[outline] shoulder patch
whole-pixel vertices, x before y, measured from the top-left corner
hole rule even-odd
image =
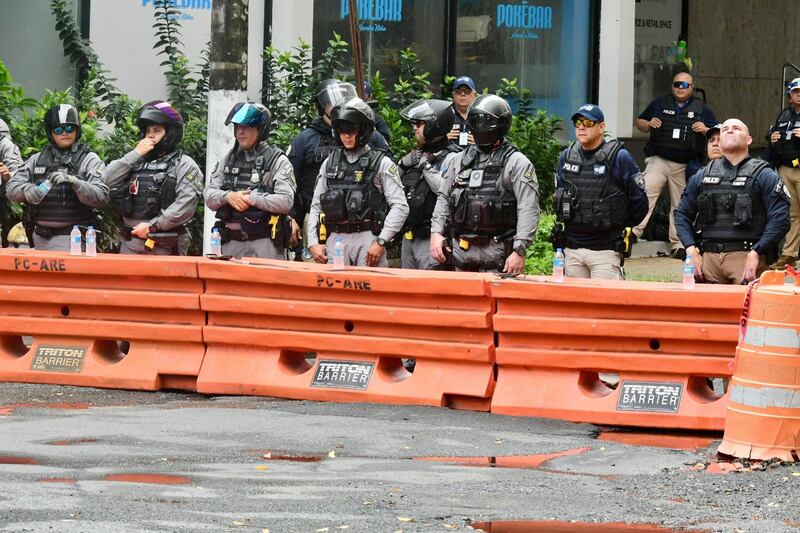
[[[536,184],[538,183],[536,174],[534,166],[530,163],[523,174],[523,178],[527,181]]]
[[[194,186],[201,189],[203,188],[204,182],[203,177],[201,173],[198,168],[192,168],[185,174],[185,179]]]
[[[784,183],[782,179],[776,183],[775,191],[776,193],[780,193],[782,192],[785,197],[790,200],[791,200],[791,195],[789,190]]]
[[[387,170],[387,175],[395,181],[399,185],[402,187],[402,183],[399,172],[399,168],[396,164],[392,163]]]

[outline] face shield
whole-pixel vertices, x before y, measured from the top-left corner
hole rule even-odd
[[[358,97],[355,86],[349,83],[344,82],[336,84],[330,85],[326,87],[316,95],[322,109],[328,112],[330,108],[343,104],[354,98]]]

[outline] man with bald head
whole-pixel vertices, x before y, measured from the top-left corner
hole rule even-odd
[[[746,283],[754,279],[767,268],[768,257],[776,254],[778,244],[790,227],[790,202],[788,193],[780,177],[763,160],[749,156],[749,145],[753,142],[747,127],[741,120],[731,118],[725,121],[720,128],[720,145],[723,157],[712,161],[690,178],[675,214],[675,222],[679,236],[695,268],[695,276],[699,281],[728,284]]]
[[[665,185],[669,186],[670,201],[669,228],[670,249],[673,256],[679,259],[685,259],[685,252],[676,233],[673,214],[686,184],[686,168],[689,161],[702,159],[705,152],[705,134],[709,127],[715,125],[717,121],[711,109],[702,101],[694,97],[694,83],[691,74],[684,72],[677,74],[673,80],[671,94],[652,101],[636,121],[636,126],[639,131],[650,134],[650,139],[645,149],[646,158],[646,166],[643,174],[649,206],[648,213],[639,225],[633,230],[637,237],[642,234],[652,214],[658,199]]]

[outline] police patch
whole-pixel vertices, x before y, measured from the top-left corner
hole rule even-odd
[[[786,186],[781,179],[776,185],[775,192],[780,193],[782,192],[785,195],[787,199],[791,199],[791,195],[788,188]]]
[[[595,165],[594,168],[594,174],[599,175],[604,175],[606,170],[606,166],[604,165]]]
[[[202,189],[203,185],[203,178],[198,168],[192,168],[186,173],[185,178],[188,182],[197,187]]]
[[[529,165],[523,174],[523,178],[528,181],[532,183],[538,183],[536,174],[535,169],[533,165]]]
[[[634,177],[634,181],[638,187],[642,188],[643,190],[645,187],[645,181],[643,176],[641,173],[637,173]]]
[[[399,185],[402,186],[402,184],[399,173],[399,169],[396,165],[392,164],[387,170],[387,175],[392,179]]]

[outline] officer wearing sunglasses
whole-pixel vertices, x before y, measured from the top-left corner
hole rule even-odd
[[[686,166],[693,160],[701,160],[705,154],[706,145],[705,134],[708,128],[718,123],[711,109],[702,101],[694,97],[694,82],[690,73],[682,72],[674,76],[671,94],[652,101],[636,120],[636,126],[639,131],[650,134],[650,139],[645,149],[646,165],[643,175],[649,204],[648,213],[634,231],[637,236],[641,236],[652,214],[661,191],[668,185],[670,198],[669,223],[669,238],[672,255],[679,259],[685,259],[686,253],[675,230],[674,211],[686,186]]]
[[[585,104],[572,116],[577,140],[561,154],[556,177],[556,205],[557,227],[555,247],[563,247],[565,255],[565,274],[570,277],[605,279],[624,279],[622,268],[623,259],[630,249],[630,236],[627,232],[644,218],[648,207],[642,176],[633,158],[617,139],[605,139],[604,113],[597,105]]]
[[[26,204],[24,221],[29,240],[35,249],[69,251],[69,234],[74,224],[84,228],[90,224],[96,225],[96,210],[105,206],[109,200],[109,189],[101,178],[105,165],[96,153],[80,142],[81,126],[78,111],[73,105],[61,104],[52,107],[45,113],[44,124],[49,142],[40,153],[34,154],[13,176],[7,185],[7,196],[9,200]]]

